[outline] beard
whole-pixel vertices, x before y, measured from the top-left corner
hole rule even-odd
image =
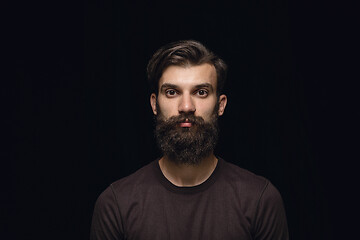
[[[197,165],[206,157],[212,154],[217,142],[219,133],[218,120],[218,104],[217,104],[209,121],[205,121],[202,117],[196,116],[192,113],[186,113],[171,117],[169,119],[165,119],[159,111],[159,107],[157,107],[159,113],[156,118],[156,123],[155,134],[158,146],[164,155],[177,164]],[[185,122],[186,120],[192,124],[190,128],[184,127],[180,127],[180,123]]]

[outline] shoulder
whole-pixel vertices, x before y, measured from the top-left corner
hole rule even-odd
[[[238,197],[247,205],[251,205],[254,209],[258,208],[260,204],[276,204],[274,205],[282,204],[282,199],[280,194],[276,187],[266,178],[262,176],[257,175],[249,171],[231,163],[222,160],[222,172],[221,176],[220,181],[227,186],[231,186],[231,188]]]
[[[123,195],[130,195],[135,191],[139,190],[139,188],[144,188],[148,187],[153,184],[157,181],[155,171],[155,167],[156,161],[154,161],[150,163],[139,169],[135,172],[110,184],[109,189],[116,195],[120,194]]]
[[[249,192],[247,193],[255,192],[259,194],[260,193],[270,184],[269,180],[262,176],[256,175],[256,174],[238,166],[234,164],[224,161],[226,160],[221,160],[222,162],[222,175],[223,181],[224,181],[232,185],[234,185],[243,192]]]
[[[114,219],[120,219],[120,217],[123,213],[123,209],[127,207],[135,199],[139,199],[139,195],[148,191],[152,191],[150,185],[155,185],[155,180],[154,168],[155,160],[153,162],[141,168],[135,172],[128,176],[120,179],[110,184],[99,196],[96,202],[94,214],[98,214],[107,215],[115,214]]]
[[[125,213],[123,209],[127,207],[131,201],[131,199],[136,199],[140,189],[147,189],[147,186],[153,184],[154,180],[154,167],[155,161],[138,170],[132,174],[114,182],[103,191],[99,196],[96,202],[93,215],[91,235],[98,238],[95,239],[119,239],[113,236],[120,236],[124,229],[122,217]],[[103,237],[105,233],[107,237]]]
[[[103,203],[108,202],[116,203],[116,204],[124,206],[132,199],[137,199],[139,194],[144,194],[157,188],[159,184],[156,173],[156,165],[157,161],[154,161],[139,169],[135,172],[110,184],[100,195],[98,201]]]
[[[243,211],[248,218],[252,226],[252,231],[258,237],[255,239],[288,239],[286,216],[281,195],[275,186],[266,178],[255,174],[249,171],[227,162],[223,161],[222,168],[222,177],[221,177],[226,184],[232,186],[233,191],[237,196],[241,204]],[[273,236],[269,238],[262,238],[265,236]]]

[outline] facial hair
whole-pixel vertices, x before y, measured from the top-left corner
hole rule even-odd
[[[155,134],[158,146],[164,155],[177,164],[197,165],[206,157],[212,154],[217,142],[219,133],[218,120],[218,113],[217,115],[218,104],[217,104],[209,121],[205,121],[202,117],[196,116],[192,113],[185,113],[165,119],[159,111],[156,120]],[[180,127],[180,124],[186,121],[191,123],[191,127]],[[157,107],[158,111],[159,107]]]

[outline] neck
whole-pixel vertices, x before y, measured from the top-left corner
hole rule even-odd
[[[182,164],[178,164],[173,161],[166,156],[163,156],[159,161],[159,165],[162,172],[165,177],[173,184],[180,187],[189,187],[198,185],[206,181],[210,176],[216,167],[218,160],[213,153],[201,160],[199,164],[193,165]]]

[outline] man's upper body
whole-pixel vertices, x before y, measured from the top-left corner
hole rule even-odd
[[[167,239],[180,240],[188,239],[225,240],[233,239],[250,240],[270,239],[283,240],[288,239],[287,226],[285,213],[280,195],[273,185],[266,179],[251,173],[219,158],[218,164],[210,177],[200,185],[189,187],[179,187],[171,183],[163,174],[157,160],[151,163],[133,174],[114,183],[103,192],[96,203],[93,220],[91,234],[91,240],[123,239],[142,240],[146,239],[159,240]]]
[[[288,233],[285,213],[280,194],[269,181],[216,157],[213,152],[218,138],[218,117],[223,115],[227,102],[227,96],[221,93],[226,76],[226,66],[224,62],[200,43],[195,41],[179,41],[160,48],[153,56],[148,65],[148,77],[153,89],[149,100],[156,119],[155,137],[163,156],[135,173],[114,183],[101,194],[95,206],[91,231],[91,239],[243,239],[288,239]]]

